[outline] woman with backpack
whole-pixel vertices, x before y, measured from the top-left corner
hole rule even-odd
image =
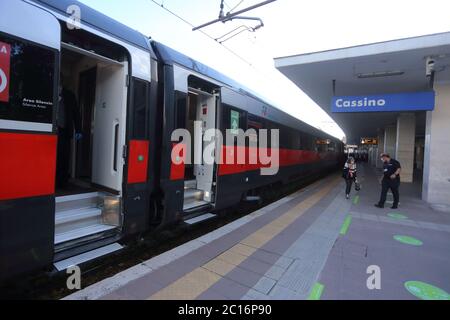
[[[345,164],[343,172],[343,178],[345,179],[346,183],[346,198],[349,199],[350,197],[350,193],[353,182],[355,182],[355,188],[358,192],[359,186],[356,179],[357,175],[357,171],[355,159],[353,157],[349,157],[346,163]]]

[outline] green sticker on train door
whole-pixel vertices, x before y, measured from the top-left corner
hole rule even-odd
[[[231,134],[237,135],[239,132],[239,123],[240,113],[237,111],[231,110],[230,123]]]

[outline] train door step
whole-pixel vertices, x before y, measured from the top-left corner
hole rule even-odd
[[[99,224],[94,224],[81,228],[79,228],[55,235],[55,245],[86,237],[92,235],[98,234],[118,228],[115,226],[106,225],[98,223]]]
[[[187,206],[183,206],[183,216],[187,219],[191,218],[192,217],[197,216],[201,214],[207,213],[213,210],[213,206],[210,202],[204,201],[198,201],[200,202],[193,203]]]
[[[101,220],[102,209],[96,208],[80,208],[82,209],[77,209],[60,212],[55,216],[55,220],[56,234],[64,233],[64,231],[70,230],[73,224],[77,223],[80,228],[83,224],[86,226],[94,224],[98,224],[96,222]]]
[[[71,210],[83,208],[88,208],[92,207],[97,206],[98,200],[99,192],[92,192],[88,193],[84,193],[72,195],[65,196],[55,197],[56,212],[59,212]]]
[[[120,250],[124,247],[118,243],[114,243],[112,244],[98,248],[94,250],[80,254],[81,255],[74,256],[64,260],[59,261],[54,263],[54,267],[59,271],[63,271],[72,266],[78,266],[84,263],[106,255]]]
[[[56,209],[55,216],[55,238],[54,236],[55,250],[59,252],[78,245],[79,243],[98,238],[102,238],[118,229],[118,225],[107,216],[103,211],[104,201],[114,196],[101,192],[93,192],[60,197],[55,198]]]
[[[195,189],[185,189],[184,194],[184,203],[194,202],[196,201],[203,200],[204,194],[205,193],[201,190]]]
[[[183,207],[183,211],[187,212],[190,211],[197,211],[198,208],[206,206],[210,204],[209,202],[204,200],[204,191],[194,188],[192,188],[192,183],[191,185],[189,181],[185,183],[184,198]]]
[[[192,200],[194,201],[185,202],[183,206],[183,211],[189,211],[192,209],[193,209],[204,206],[209,205],[209,202],[202,200]]]
[[[210,213],[206,213],[206,214],[199,215],[195,217],[192,218],[188,218],[188,219],[184,221],[186,224],[192,225],[211,219],[217,217],[215,214]]]

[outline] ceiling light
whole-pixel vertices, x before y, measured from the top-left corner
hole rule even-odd
[[[364,73],[357,74],[357,77],[361,79],[368,78],[386,77],[391,76],[396,76],[403,75],[404,73],[404,71],[397,70],[395,71],[384,71],[380,72]]]

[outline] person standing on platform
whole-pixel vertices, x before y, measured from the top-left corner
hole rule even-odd
[[[353,157],[349,157],[344,167],[343,176],[346,182],[346,198],[349,199],[350,197],[350,193],[353,182],[357,183],[356,182],[356,177],[357,171],[355,159]]]
[[[388,190],[391,189],[394,199],[393,205],[390,209],[397,209],[399,202],[399,190],[400,182],[401,164],[396,160],[391,158],[389,154],[382,154],[381,159],[384,164],[382,181],[381,182],[382,187],[380,199],[378,203],[374,205],[379,208],[383,208],[386,200]]]

